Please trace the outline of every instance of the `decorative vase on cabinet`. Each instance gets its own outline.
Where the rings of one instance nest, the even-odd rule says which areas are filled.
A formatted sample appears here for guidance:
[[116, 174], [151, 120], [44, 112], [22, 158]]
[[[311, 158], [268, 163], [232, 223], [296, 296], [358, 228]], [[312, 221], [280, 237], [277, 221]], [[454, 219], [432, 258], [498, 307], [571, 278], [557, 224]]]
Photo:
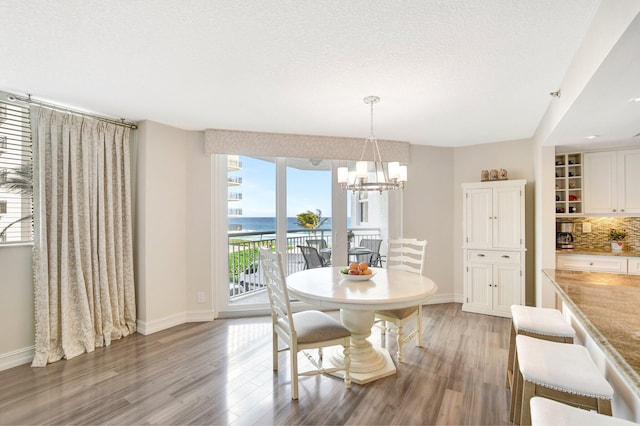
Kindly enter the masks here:
[[486, 182], [463, 184], [463, 238], [464, 290], [463, 311], [509, 317], [511, 304], [525, 304], [525, 180]]

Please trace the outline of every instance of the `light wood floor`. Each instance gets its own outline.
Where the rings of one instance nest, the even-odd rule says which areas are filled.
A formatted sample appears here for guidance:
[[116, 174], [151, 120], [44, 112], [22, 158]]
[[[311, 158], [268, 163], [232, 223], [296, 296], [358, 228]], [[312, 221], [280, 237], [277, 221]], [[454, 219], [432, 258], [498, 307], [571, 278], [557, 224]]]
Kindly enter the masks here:
[[[280, 353], [280, 372], [272, 372], [270, 319], [266, 317], [219, 320], [209, 323], [186, 324], [148, 336], [134, 335], [88, 354], [40, 368], [32, 368], [26, 365], [0, 372], [0, 424], [359, 424], [476, 424], [493, 425], [508, 424], [509, 391], [504, 388], [510, 319], [461, 312], [461, 304], [451, 304], [424, 306], [424, 348], [416, 348], [413, 343], [406, 346], [406, 362], [399, 366], [397, 375], [362, 386], [355, 384], [347, 391], [340, 380], [327, 376], [301, 378], [299, 401], [291, 401], [288, 352]], [[381, 340], [377, 332], [370, 338], [374, 342]], [[389, 348], [395, 352], [395, 342], [389, 342]]]

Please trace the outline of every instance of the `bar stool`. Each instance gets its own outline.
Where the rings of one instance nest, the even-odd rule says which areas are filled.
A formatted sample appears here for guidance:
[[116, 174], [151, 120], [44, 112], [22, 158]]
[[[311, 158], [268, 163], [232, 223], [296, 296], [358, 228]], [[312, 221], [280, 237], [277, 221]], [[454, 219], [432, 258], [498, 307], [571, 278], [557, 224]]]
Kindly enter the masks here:
[[510, 415], [515, 424], [529, 425], [531, 421], [530, 400], [535, 396], [541, 396], [581, 408], [596, 410], [600, 413], [611, 416], [611, 401], [613, 397], [613, 389], [599, 371], [584, 346], [547, 341], [518, 334], [516, 338], [516, 345], [514, 389], [512, 395]]
[[507, 364], [507, 373], [506, 386], [512, 389], [513, 375], [513, 367], [515, 352], [515, 339], [516, 335], [520, 334], [538, 338], [545, 340], [567, 343], [573, 343], [576, 332], [565, 320], [560, 312], [555, 309], [531, 307], [519, 305], [511, 305], [512, 320], [508, 359]]
[[637, 426], [638, 424], [624, 419], [616, 418], [581, 409], [541, 397], [535, 397], [530, 400], [531, 416], [531, 424], [534, 426], [545, 426], [549, 425], [558, 426], [582, 426], [586, 425], [597, 426]]

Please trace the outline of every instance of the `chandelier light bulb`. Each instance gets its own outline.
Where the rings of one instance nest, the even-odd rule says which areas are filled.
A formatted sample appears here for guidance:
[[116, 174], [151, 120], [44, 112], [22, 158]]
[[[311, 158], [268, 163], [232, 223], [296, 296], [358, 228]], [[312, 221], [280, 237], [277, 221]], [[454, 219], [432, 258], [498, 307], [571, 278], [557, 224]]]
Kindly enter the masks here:
[[346, 184], [348, 181], [348, 168], [346, 167], [339, 167], [337, 171], [338, 177], [337, 175], [338, 180], [338, 183], [342, 183]]

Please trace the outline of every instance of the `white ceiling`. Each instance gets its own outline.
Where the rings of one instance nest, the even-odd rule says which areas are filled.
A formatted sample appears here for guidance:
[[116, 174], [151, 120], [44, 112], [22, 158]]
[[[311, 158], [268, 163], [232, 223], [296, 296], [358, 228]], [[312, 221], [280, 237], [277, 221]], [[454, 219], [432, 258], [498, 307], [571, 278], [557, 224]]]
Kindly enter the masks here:
[[[376, 94], [383, 99], [375, 108], [375, 136], [432, 146], [459, 146], [532, 137], [561, 82], [599, 6], [601, 0], [408, 0], [404, 1], [356, 0], [200, 0], [4, 1], [0, 1], [0, 89], [107, 115], [135, 120], [151, 120], [190, 130], [214, 128], [286, 133], [364, 137], [369, 134], [369, 110], [361, 98]], [[578, 112], [562, 130], [575, 140], [581, 118]]]

